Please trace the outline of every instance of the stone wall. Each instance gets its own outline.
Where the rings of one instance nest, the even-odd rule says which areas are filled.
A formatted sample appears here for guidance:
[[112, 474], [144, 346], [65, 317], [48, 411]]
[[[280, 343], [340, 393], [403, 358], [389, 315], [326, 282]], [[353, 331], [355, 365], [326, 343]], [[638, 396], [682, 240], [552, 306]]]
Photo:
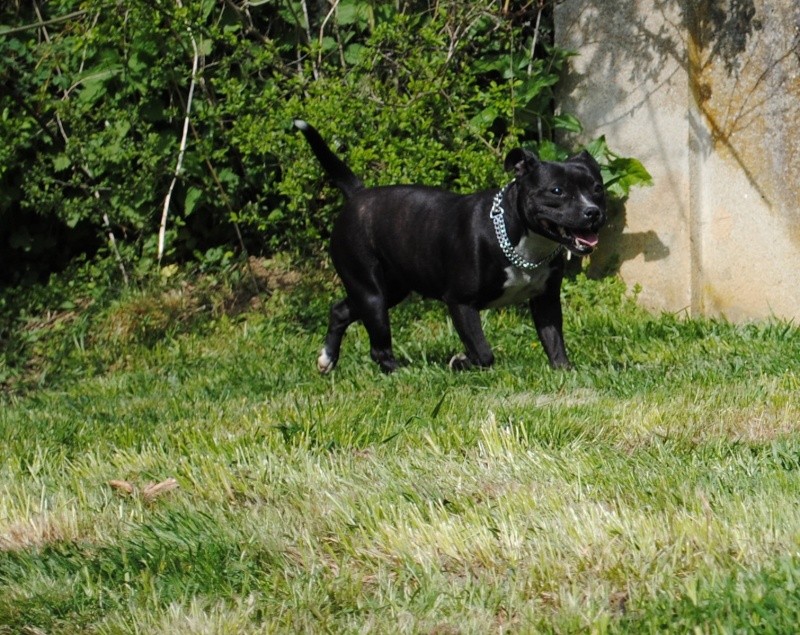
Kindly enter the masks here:
[[635, 190], [622, 209], [616, 210], [590, 266], [595, 273], [617, 268], [627, 283], [642, 285], [641, 300], [652, 309], [722, 316], [737, 321], [775, 316], [800, 322], [800, 1], [789, 0], [565, 0], [555, 8], [557, 44], [576, 50], [558, 98], [563, 110], [576, 114], [586, 127], [582, 142], [603, 133], [614, 150], [641, 159], [654, 178], [654, 187]]

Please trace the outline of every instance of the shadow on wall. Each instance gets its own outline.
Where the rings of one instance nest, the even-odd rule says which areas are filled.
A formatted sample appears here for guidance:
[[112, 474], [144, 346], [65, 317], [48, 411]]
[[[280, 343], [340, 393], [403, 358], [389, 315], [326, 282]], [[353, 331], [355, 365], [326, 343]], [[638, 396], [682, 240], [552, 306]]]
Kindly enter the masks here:
[[[662, 96], [672, 88], [685, 89], [688, 77], [687, 123], [693, 128], [697, 155], [702, 159], [718, 152], [734, 163], [760, 197], [788, 226], [789, 232], [800, 243], [800, 210], [796, 204], [800, 194], [800, 146], [795, 140], [800, 128], [800, 102], [796, 95], [800, 82], [800, 1], [771, 2], [752, 0], [657, 0], [619, 3], [608, 0], [566, 0], [561, 10], [569, 17], [564, 29], [577, 29], [566, 40], [581, 49], [581, 66], [587, 69], [583, 76], [568, 70], [563, 86], [576, 104], [597, 98], [596, 91], [601, 88], [604, 102], [609, 104], [608, 118], [589, 124], [609, 129], [623, 125], [642, 109], [662, 108]], [[615, 267], [611, 258], [599, 255], [590, 268], [597, 275], [617, 270], [622, 262], [644, 255], [645, 261], [664, 259], [670, 251], [656, 233], [625, 234], [625, 203], [611, 213], [605, 240], [617, 248]], [[667, 158], [671, 144], [687, 144], [688, 139], [669, 137], [669, 131], [654, 131], [653, 148], [655, 160]], [[681, 179], [667, 175], [669, 187], [678, 193]], [[617, 105], [628, 104], [623, 113]], [[597, 78], [608, 80], [601, 87]], [[698, 116], [689, 116], [690, 106]]]
[[[642, 255], [647, 263], [667, 258], [670, 253], [669, 247], [661, 240], [655, 231], [637, 232], [624, 232], [626, 225], [626, 200], [615, 200], [609, 202], [607, 209], [607, 222], [600, 232], [600, 245], [613, 245], [615, 250], [601, 249], [591, 255], [586, 273], [590, 278], [597, 279], [618, 274], [622, 263]], [[582, 271], [581, 258], [574, 258], [567, 265], [567, 275], [574, 276]]]
[[599, 278], [618, 274], [622, 263], [627, 260], [631, 260], [642, 255], [646, 262], [661, 260], [667, 258], [670, 253], [669, 247], [661, 240], [655, 231], [637, 232], [625, 232], [626, 223], [626, 200], [621, 200], [610, 201], [607, 209], [608, 219], [600, 234], [600, 245], [614, 245], [614, 251], [602, 249], [592, 255], [590, 261], [587, 274], [590, 278]]

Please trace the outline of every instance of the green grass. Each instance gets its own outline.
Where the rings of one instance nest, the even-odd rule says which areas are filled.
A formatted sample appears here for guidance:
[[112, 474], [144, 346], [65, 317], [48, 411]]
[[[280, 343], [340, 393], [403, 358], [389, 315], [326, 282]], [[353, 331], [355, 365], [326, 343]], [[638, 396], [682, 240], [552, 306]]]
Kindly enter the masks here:
[[[180, 328], [174, 306], [201, 307], [162, 293], [161, 307], [152, 294], [132, 293], [95, 310], [83, 337], [58, 347], [60, 364], [37, 360], [39, 388], [7, 393], [0, 417], [0, 633], [191, 633], [354, 632], [375, 633], [608, 632], [793, 632], [800, 614], [800, 331], [781, 322], [742, 326], [646, 314], [616, 281], [571, 280], [564, 289], [567, 343], [576, 371], [551, 372], [526, 314], [516, 310], [487, 312], [483, 318], [498, 361], [493, 370], [452, 374], [445, 363], [460, 346], [440, 304], [413, 301], [393, 312], [396, 351], [407, 364], [393, 376], [383, 376], [369, 359], [367, 338], [359, 325], [348, 332], [338, 370], [324, 378], [314, 370], [329, 303], [337, 293], [326, 273], [272, 294], [260, 307], [234, 316], [213, 309]], [[180, 487], [156, 497], [145, 495], [146, 485], [175, 477]], [[108, 484], [121, 479], [135, 487], [131, 495]]]

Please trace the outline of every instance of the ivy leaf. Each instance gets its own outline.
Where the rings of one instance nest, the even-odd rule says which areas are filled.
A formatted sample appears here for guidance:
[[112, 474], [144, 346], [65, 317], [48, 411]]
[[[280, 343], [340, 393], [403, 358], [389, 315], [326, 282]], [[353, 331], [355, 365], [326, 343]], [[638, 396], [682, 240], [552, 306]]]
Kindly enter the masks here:
[[649, 186], [653, 184], [652, 177], [640, 161], [634, 158], [622, 157], [617, 157], [610, 162], [608, 166], [608, 170], [611, 177], [606, 184], [607, 189], [611, 192], [621, 197], [627, 197], [631, 188], [635, 186]]
[[606, 189], [613, 197], [624, 198], [628, 196], [631, 188], [635, 186], [647, 186], [652, 185], [652, 177], [641, 162], [634, 158], [620, 156], [612, 152], [608, 146], [604, 135], [596, 139], [586, 146], [586, 150], [596, 159], [601, 166], [601, 171]]
[[589, 143], [585, 148], [599, 163], [604, 162], [606, 157], [609, 152], [609, 149], [604, 135], [603, 135]]

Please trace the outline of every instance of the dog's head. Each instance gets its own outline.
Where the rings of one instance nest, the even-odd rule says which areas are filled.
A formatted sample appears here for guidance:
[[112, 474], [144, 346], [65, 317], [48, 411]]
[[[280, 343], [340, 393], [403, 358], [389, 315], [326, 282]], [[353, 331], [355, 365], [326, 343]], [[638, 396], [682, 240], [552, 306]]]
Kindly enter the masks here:
[[516, 173], [517, 205], [525, 223], [532, 231], [564, 245], [572, 252], [582, 256], [591, 253], [598, 243], [598, 232], [606, 220], [605, 194], [599, 165], [589, 153], [584, 151], [563, 162], [551, 162], [541, 161], [531, 152], [518, 148], [511, 151], [505, 159], [505, 169]]

